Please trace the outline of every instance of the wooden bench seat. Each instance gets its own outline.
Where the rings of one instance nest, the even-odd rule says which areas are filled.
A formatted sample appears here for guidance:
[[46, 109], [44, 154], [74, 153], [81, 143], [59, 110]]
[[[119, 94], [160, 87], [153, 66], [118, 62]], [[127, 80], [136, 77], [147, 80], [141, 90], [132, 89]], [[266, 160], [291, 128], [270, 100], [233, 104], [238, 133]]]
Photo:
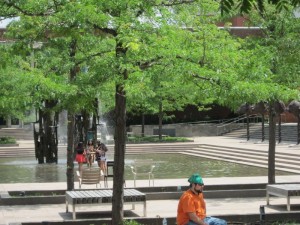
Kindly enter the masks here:
[[[111, 204], [112, 202], [112, 197], [113, 191], [109, 189], [105, 189], [101, 190], [97, 189], [99, 190], [82, 190], [66, 191], [66, 212], [68, 212], [68, 205], [71, 204], [73, 212], [72, 213], [72, 218], [76, 220], [76, 205], [85, 204]], [[146, 217], [146, 195], [143, 193], [134, 189], [124, 189], [124, 205], [125, 203], [130, 204], [132, 204], [133, 209], [135, 209], [135, 204], [143, 204], [144, 208], [143, 212], [145, 217]]]

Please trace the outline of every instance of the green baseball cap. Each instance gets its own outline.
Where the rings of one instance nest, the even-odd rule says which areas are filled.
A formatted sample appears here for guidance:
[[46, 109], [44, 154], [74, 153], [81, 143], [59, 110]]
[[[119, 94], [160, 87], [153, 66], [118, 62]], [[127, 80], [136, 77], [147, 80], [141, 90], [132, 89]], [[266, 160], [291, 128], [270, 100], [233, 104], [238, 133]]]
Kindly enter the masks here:
[[201, 184], [202, 186], [204, 184], [203, 181], [202, 177], [198, 174], [196, 173], [192, 175], [188, 180], [189, 183]]

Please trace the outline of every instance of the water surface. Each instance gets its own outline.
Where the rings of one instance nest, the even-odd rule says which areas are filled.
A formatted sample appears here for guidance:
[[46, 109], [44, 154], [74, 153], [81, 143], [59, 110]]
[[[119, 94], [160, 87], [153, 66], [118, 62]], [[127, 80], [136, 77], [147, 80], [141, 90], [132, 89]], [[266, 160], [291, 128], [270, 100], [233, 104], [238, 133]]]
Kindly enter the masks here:
[[[154, 173], [156, 179], [185, 178], [196, 172], [200, 173], [204, 177], [239, 177], [243, 176], [247, 177], [252, 176], [267, 176], [267, 169], [249, 166], [233, 163], [190, 156], [179, 154], [149, 154], [143, 155], [126, 155], [125, 164], [125, 180], [133, 179], [130, 167], [134, 159], [153, 159], [155, 163]], [[66, 182], [66, 158], [59, 159], [57, 164], [38, 164], [35, 159], [23, 158], [24, 159], [16, 158], [2, 158], [0, 161], [0, 183], [24, 183], [47, 182]], [[277, 170], [276, 175], [284, 175], [289, 173], [279, 172]], [[147, 179], [147, 176], [139, 176], [138, 179]], [[75, 161], [75, 171], [79, 167]], [[148, 166], [146, 166], [141, 170], [148, 170]], [[111, 155], [108, 160], [112, 160]], [[96, 162], [93, 166], [97, 166]]]

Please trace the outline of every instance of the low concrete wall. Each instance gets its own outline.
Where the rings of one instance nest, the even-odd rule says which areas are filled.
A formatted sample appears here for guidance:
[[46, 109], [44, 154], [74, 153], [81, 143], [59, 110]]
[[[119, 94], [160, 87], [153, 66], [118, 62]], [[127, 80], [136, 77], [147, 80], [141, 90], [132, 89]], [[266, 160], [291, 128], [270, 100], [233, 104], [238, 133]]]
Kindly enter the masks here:
[[[61, 204], [65, 203], [65, 196], [62, 190], [55, 191], [20, 191], [19, 195], [17, 190], [11, 193], [5, 192], [0, 193], [0, 205], [25, 205], [48, 204]], [[214, 185], [207, 185], [205, 189], [205, 195], [207, 199], [212, 198], [233, 198], [262, 197], [266, 196], [265, 185], [257, 184], [251, 184], [247, 185], [226, 185], [222, 186]], [[188, 186], [182, 187], [177, 187], [174, 186], [170, 187], [151, 187], [135, 188], [138, 190], [146, 194], [147, 200], [160, 200], [175, 199], [179, 199], [183, 192], [189, 188]], [[51, 196], [46, 195], [51, 193]], [[24, 196], [20, 196], [23, 194], [25, 194]], [[33, 196], [36, 194], [37, 196]]]
[[20, 145], [18, 144], [0, 144], [0, 147], [17, 147]]
[[[298, 211], [296, 212], [276, 212], [265, 215], [265, 221], [260, 221], [260, 213], [254, 214], [223, 215], [213, 214], [209, 215], [215, 217], [225, 219], [228, 225], [234, 225], [241, 224], [245, 225], [268, 224], [284, 224], [288, 221], [292, 221], [291, 224], [298, 224], [297, 221], [300, 221], [300, 215]], [[14, 225], [72, 225], [76, 225], [97, 224], [101, 225], [108, 224], [112, 224], [111, 219], [93, 219], [89, 218], [88, 220], [84, 219], [76, 220], [54, 221], [30, 222], [14, 223]], [[141, 224], [148, 225], [161, 225], [164, 218], [157, 217], [153, 218], [149, 217], [145, 218], [136, 217], [136, 216], [127, 217], [125, 211], [125, 219], [133, 220]], [[167, 224], [176, 224], [176, 217], [166, 217], [167, 221]], [[104, 217], [111, 217], [111, 212], [106, 215], [100, 214]], [[89, 213], [89, 217], [97, 213], [99, 217], [99, 212], [95, 213]]]
[[[168, 130], [172, 129], [175, 130], [175, 136], [180, 137], [184, 137], [205, 136], [215, 136], [219, 135], [222, 130], [222, 133], [225, 128], [220, 128], [218, 124], [208, 123], [206, 124], [171, 124], [163, 125], [162, 128], [164, 130]], [[129, 128], [133, 135], [136, 135], [140, 136], [142, 132], [142, 126], [140, 125], [131, 125]], [[158, 125], [145, 125], [144, 130], [145, 128], [145, 135], [154, 135], [154, 130], [159, 129]], [[230, 125], [230, 129], [234, 129], [235, 126], [240, 126], [237, 124], [232, 124]], [[225, 129], [229, 129], [228, 124]]]

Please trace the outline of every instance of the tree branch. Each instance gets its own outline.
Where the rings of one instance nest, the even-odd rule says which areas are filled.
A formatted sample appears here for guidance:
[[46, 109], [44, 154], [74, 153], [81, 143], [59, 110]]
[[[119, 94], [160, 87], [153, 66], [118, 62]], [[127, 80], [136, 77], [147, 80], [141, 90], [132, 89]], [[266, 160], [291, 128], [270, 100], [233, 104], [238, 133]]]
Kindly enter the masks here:
[[[97, 30], [106, 34], [109, 34], [115, 37], [117, 36], [117, 31], [113, 29], [105, 28], [99, 26], [95, 24], [93, 24], [95, 31], [97, 31]], [[91, 24], [90, 21], [89, 23]]]
[[177, 0], [173, 1], [163, 2], [160, 4], [156, 6], [172, 6], [179, 5], [190, 4], [195, 2], [195, 0], [178, 0], [176, 1]]
[[[55, 8], [57, 9], [58, 7], [64, 5], [61, 3], [56, 2], [58, 1], [53, 1], [54, 5], [54, 6], [49, 5], [45, 11], [43, 12], [36, 13], [34, 12], [28, 11], [18, 6], [16, 3], [9, 0], [3, 2], [2, 6], [4, 6], [8, 7], [8, 9], [12, 8], [18, 12], [19, 12], [27, 16], [46, 16], [53, 15], [56, 11], [53, 10], [53, 8]], [[17, 13], [14, 15], [17, 16]]]
[[152, 67], [154, 65], [158, 65], [158, 61], [163, 58], [161, 57], [161, 55], [160, 57], [158, 57], [154, 59], [148, 60], [150, 61], [143, 62], [139, 62], [137, 63], [140, 69], [142, 70], [146, 70], [148, 68]]
[[101, 56], [102, 56], [107, 53], [111, 52], [111, 50], [109, 51], [100, 52], [86, 56], [84, 59], [80, 60], [79, 60], [74, 64], [77, 66], [84, 62], [89, 60], [94, 57]]
[[198, 79], [201, 80], [207, 81], [211, 83], [209, 84], [215, 84], [221, 86], [221, 83], [219, 79], [215, 78], [209, 78], [202, 76], [201, 76], [197, 74], [192, 74], [193, 77]]

